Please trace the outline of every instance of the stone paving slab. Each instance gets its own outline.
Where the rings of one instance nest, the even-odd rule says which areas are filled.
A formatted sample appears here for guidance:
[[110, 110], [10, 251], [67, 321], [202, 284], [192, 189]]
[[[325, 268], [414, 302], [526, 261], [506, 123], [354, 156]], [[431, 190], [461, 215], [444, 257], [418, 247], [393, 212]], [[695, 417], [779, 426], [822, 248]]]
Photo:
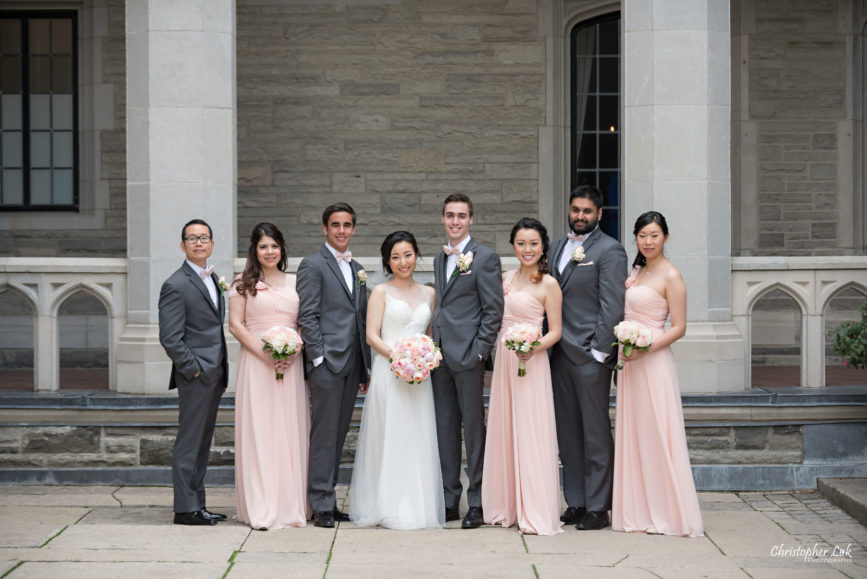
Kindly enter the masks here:
[[[250, 532], [250, 528], [239, 526], [191, 527], [168, 524], [135, 526], [129, 525], [106, 524], [104, 525], [76, 525], [67, 529], [48, 544], [47, 549], [64, 549], [145, 550], [152, 551], [157, 557], [160, 553], [176, 550], [182, 546], [187, 553], [188, 559], [194, 561], [212, 561], [217, 558], [227, 561], [233, 552], [239, 549]], [[225, 556], [214, 557], [214, 553], [225, 553]]]
[[[236, 559], [225, 579], [255, 579], [289, 577], [296, 579], [322, 579], [326, 568], [325, 563], [309, 562], [302, 560], [291, 559], [252, 563]], [[380, 577], [384, 576], [380, 572]]]
[[252, 531], [243, 546], [244, 554], [255, 553], [286, 553], [290, 554], [303, 553], [323, 553], [327, 556], [331, 549], [337, 531], [333, 529], [325, 529], [314, 527], [312, 523], [303, 528], [290, 528], [264, 532], [260, 531]]
[[212, 579], [222, 577], [229, 565], [228, 563], [178, 563], [140, 562], [26, 562], [10, 574], [17, 579], [80, 579], [116, 579], [120, 577], [127, 579], [162, 577], [183, 577], [191, 579]]
[[[186, 527], [172, 525], [171, 488], [156, 487], [20, 487], [0, 487], [5, 503], [0, 505], [0, 577], [15, 579], [26, 577], [124, 577], [176, 576], [230, 578], [281, 576], [322, 578], [407, 577], [480, 577], [502, 579], [514, 577], [651, 578], [740, 577], [796, 579], [800, 577], [867, 577], [867, 529], [826, 500], [819, 492], [700, 493], [707, 536], [694, 539], [612, 531], [580, 532], [570, 527], [552, 538], [523, 535], [514, 528], [488, 527], [473, 531], [459, 529], [460, 522], [450, 523], [446, 529], [434, 531], [397, 531], [342, 523], [335, 529], [320, 529], [313, 526], [262, 532], [230, 520], [213, 527]], [[849, 546], [850, 554], [832, 562], [807, 562], [797, 556], [771, 554], [777, 544], [789, 548], [828, 548]], [[233, 489], [209, 489], [209, 508], [235, 515]], [[347, 508], [346, 486], [338, 487], [339, 504]]]
[[14, 487], [0, 487], [0, 506], [22, 506], [26, 505], [35, 506], [108, 506], [115, 507], [121, 504], [111, 495], [121, 487], [114, 486], [100, 486], [62, 487], [64, 492], [57, 492], [56, 487], [35, 486], [37, 487], [18, 486]]
[[[113, 494], [122, 506], [145, 506], [158, 505], [171, 507], [173, 500], [173, 491], [171, 487], [122, 487]], [[209, 510], [230, 509], [235, 512], [234, 488], [208, 488], [206, 492], [207, 496], [207, 506]]]

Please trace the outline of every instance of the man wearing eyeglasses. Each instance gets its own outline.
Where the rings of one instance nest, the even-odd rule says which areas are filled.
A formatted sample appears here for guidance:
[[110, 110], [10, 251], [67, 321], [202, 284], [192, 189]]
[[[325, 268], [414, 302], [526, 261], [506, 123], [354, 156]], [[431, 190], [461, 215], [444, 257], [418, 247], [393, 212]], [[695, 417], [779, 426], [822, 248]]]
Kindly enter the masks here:
[[214, 248], [212, 230], [206, 222], [194, 218], [182, 228], [181, 246], [187, 260], [163, 284], [159, 299], [159, 339], [172, 363], [169, 389], [178, 388], [179, 406], [178, 427], [172, 460], [175, 524], [192, 525], [215, 525], [217, 521], [226, 519], [225, 515], [209, 512], [206, 508], [204, 481], [219, 402], [227, 386], [228, 366], [226, 343], [223, 328], [225, 305], [218, 278], [206, 263]]

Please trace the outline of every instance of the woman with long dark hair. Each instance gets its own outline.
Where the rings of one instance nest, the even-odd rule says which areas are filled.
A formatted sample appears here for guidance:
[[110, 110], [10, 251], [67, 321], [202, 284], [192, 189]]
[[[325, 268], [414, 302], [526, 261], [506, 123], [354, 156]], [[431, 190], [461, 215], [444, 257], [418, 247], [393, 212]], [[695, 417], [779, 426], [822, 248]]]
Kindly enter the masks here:
[[388, 234], [381, 246], [382, 264], [389, 280], [374, 287], [368, 302], [366, 337], [374, 353], [370, 383], [362, 416], [350, 490], [350, 519], [361, 527], [378, 525], [395, 529], [428, 529], [442, 527], [445, 511], [435, 421], [433, 395], [430, 377], [420, 378], [420, 382], [411, 384], [393, 374], [389, 363], [395, 343], [414, 335], [430, 333], [430, 322], [435, 300], [433, 289], [412, 279], [419, 254], [416, 238], [405, 230]]
[[[520, 265], [519, 269], [503, 273], [504, 313], [497, 345], [492, 379], [482, 483], [482, 500], [485, 523], [508, 527], [517, 524], [522, 533], [548, 535], [561, 532], [559, 472], [551, 374], [546, 350], [560, 340], [562, 295], [558, 282], [548, 273], [547, 258], [549, 239], [545, 227], [535, 218], [523, 218], [511, 229], [510, 242]], [[519, 324], [539, 331], [539, 344], [526, 353], [509, 350], [504, 342]], [[540, 335], [545, 316], [548, 322], [548, 333]], [[523, 364], [525, 373], [518, 371]]]
[[[621, 531], [696, 537], [703, 536], [703, 524], [688, 455], [676, 366], [670, 345], [686, 333], [686, 288], [680, 272], [664, 255], [664, 246], [668, 239], [668, 227], [663, 214], [650, 210], [638, 217], [634, 229], [638, 253], [626, 283], [625, 320], [651, 329], [652, 340], [648, 351], [633, 350], [629, 356], [619, 355], [623, 367], [618, 376], [612, 518], [612, 529]], [[665, 331], [665, 323], [670, 313], [671, 327]]]
[[300, 339], [296, 354], [283, 361], [276, 361], [263, 348], [262, 336], [275, 327], [286, 327], [297, 331], [299, 299], [295, 289], [295, 276], [286, 273], [286, 247], [282, 233], [272, 223], [259, 223], [252, 230], [244, 272], [236, 278], [229, 293], [229, 312], [230, 332], [242, 344], [237, 366], [235, 425], [235, 470], [237, 519], [256, 529], [263, 530], [305, 526], [309, 513], [306, 490], [309, 438], [309, 407], [308, 396], [300, 361]]

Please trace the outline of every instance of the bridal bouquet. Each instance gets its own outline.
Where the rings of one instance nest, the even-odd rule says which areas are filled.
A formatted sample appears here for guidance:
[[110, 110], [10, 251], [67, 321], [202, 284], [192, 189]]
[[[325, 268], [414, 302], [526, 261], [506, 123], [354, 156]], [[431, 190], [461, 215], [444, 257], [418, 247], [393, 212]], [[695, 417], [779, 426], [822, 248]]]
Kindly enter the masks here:
[[[535, 347], [541, 345], [541, 332], [539, 329], [527, 324], [516, 324], [509, 327], [505, 332], [503, 338], [503, 342], [506, 348], [517, 353], [528, 353]], [[518, 376], [522, 377], [526, 375], [526, 370], [525, 361], [519, 361]]]
[[[302, 342], [296, 331], [290, 328], [283, 326], [276, 326], [267, 331], [260, 340], [264, 343], [262, 351], [270, 351], [274, 360], [285, 360], [286, 358], [295, 354], [301, 349]], [[283, 372], [276, 370], [276, 379], [283, 380]]]
[[389, 361], [392, 370], [398, 378], [412, 384], [419, 383], [430, 376], [431, 371], [438, 367], [442, 359], [442, 355], [439, 348], [429, 336], [421, 334], [417, 334], [400, 339], [393, 344]]
[[[626, 320], [621, 322], [614, 328], [614, 332], [617, 342], [612, 343], [612, 346], [618, 344], [622, 346], [624, 357], [628, 357], [632, 354], [633, 350], [648, 351], [652, 341], [652, 334], [650, 329], [635, 321]], [[618, 362], [616, 369], [621, 370], [623, 366], [622, 362]]]

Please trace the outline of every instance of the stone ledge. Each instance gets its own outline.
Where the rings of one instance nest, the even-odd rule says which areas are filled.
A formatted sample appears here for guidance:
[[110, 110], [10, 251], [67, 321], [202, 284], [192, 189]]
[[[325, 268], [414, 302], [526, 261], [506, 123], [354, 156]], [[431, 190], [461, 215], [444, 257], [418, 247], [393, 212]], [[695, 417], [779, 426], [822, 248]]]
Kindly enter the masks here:
[[[695, 407], [759, 407], [862, 406], [867, 405], [867, 385], [831, 386], [823, 388], [803, 388], [797, 387], [775, 388], [755, 388], [740, 392], [700, 394], [685, 394], [681, 397], [684, 408]], [[16, 391], [0, 392], [0, 409], [69, 408], [106, 409], [176, 409], [178, 401], [177, 395], [132, 395], [102, 390], [70, 391], [48, 392]], [[220, 409], [234, 409], [234, 396], [228, 395], [222, 398]], [[616, 394], [612, 389], [609, 399], [609, 406], [615, 406]], [[358, 396], [356, 407], [363, 406], [364, 396]]]
[[867, 478], [818, 478], [818, 490], [831, 502], [835, 504], [863, 525], [867, 526]]
[[[697, 491], [758, 491], [816, 489], [817, 480], [830, 477], [867, 477], [867, 465], [858, 464], [815, 466], [791, 465], [696, 465], [692, 467]], [[84, 468], [0, 469], [0, 485], [142, 485], [171, 486], [171, 467], [139, 467], [135, 468]], [[210, 466], [204, 483], [209, 487], [234, 487], [234, 468], [230, 466]], [[351, 480], [352, 466], [344, 465], [340, 467], [339, 484], [348, 484]]]

